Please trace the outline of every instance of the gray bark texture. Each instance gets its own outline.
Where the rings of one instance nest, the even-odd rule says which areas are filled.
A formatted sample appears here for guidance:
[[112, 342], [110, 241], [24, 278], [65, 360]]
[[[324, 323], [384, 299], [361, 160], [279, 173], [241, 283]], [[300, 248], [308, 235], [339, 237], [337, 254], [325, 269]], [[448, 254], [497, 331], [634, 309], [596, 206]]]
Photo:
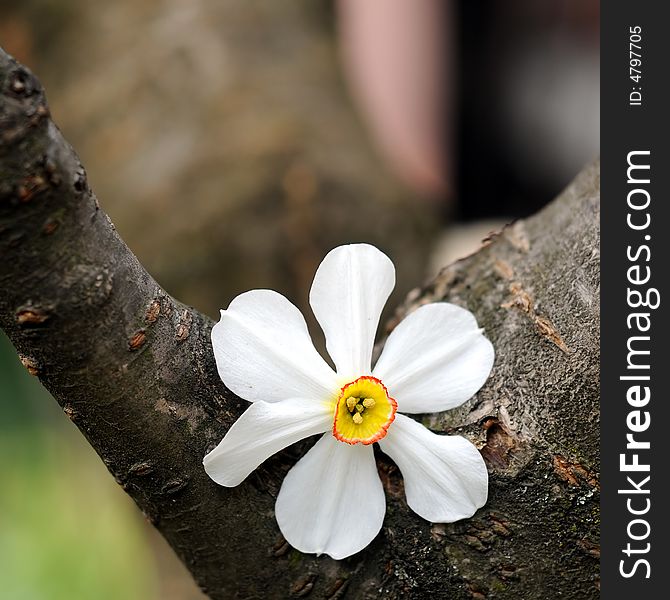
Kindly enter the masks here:
[[282, 539], [272, 509], [285, 473], [314, 441], [309, 439], [268, 460], [240, 486], [229, 490], [212, 483], [201, 466], [202, 457], [213, 448], [248, 405], [225, 388], [217, 374], [210, 342], [211, 319], [171, 298], [150, 276], [119, 237], [90, 188], [78, 158], [51, 120], [41, 85], [27, 69], [2, 52], [0, 62], [0, 322], [28, 370], [38, 377], [95, 449], [110, 472], [177, 553], [210, 598], [514, 598], [598, 598], [599, 533], [599, 164], [590, 165], [558, 199], [536, 216], [507, 227], [475, 254], [444, 269], [432, 283], [411, 293], [386, 330], [421, 303], [448, 300], [472, 310], [497, 350], [492, 377], [478, 394], [460, 409], [421, 418], [434, 431], [467, 436], [480, 448], [490, 472], [489, 502], [472, 518], [452, 524], [430, 524], [407, 509], [401, 475], [388, 457], [378, 453], [378, 467], [387, 495], [387, 513], [382, 532], [366, 550], [343, 561], [299, 554]]

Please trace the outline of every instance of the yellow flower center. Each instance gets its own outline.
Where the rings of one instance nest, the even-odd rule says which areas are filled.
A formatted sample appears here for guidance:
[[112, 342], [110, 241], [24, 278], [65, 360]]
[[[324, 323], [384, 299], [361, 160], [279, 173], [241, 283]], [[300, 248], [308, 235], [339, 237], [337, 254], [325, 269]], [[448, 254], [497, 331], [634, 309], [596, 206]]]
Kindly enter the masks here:
[[388, 428], [394, 420], [397, 407], [396, 401], [388, 395], [388, 391], [381, 381], [371, 376], [363, 376], [343, 386], [336, 402], [333, 427], [333, 436], [340, 441], [353, 445], [359, 443], [367, 445], [380, 440], [386, 435]]

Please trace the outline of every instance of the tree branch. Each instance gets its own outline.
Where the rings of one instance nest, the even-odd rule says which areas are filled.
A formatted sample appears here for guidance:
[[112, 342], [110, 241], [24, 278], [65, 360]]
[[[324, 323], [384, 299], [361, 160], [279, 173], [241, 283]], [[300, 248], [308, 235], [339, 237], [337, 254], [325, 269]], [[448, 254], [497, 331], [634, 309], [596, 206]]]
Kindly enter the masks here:
[[598, 218], [599, 196], [598, 164], [587, 169], [558, 200], [534, 218], [508, 228], [478, 253], [447, 268], [427, 288], [413, 292], [397, 319], [422, 302], [449, 300], [472, 309], [496, 347], [496, 363], [490, 380], [475, 398], [456, 411], [423, 418], [433, 430], [464, 434], [480, 446], [491, 473], [490, 502], [471, 519], [448, 525], [430, 525], [406, 507], [401, 476], [388, 458], [378, 454], [379, 471], [387, 492], [388, 510], [382, 533], [366, 550], [344, 561], [301, 555], [282, 540], [273, 515], [274, 501], [284, 475], [312, 442], [303, 442], [266, 461], [245, 483], [231, 490], [217, 486], [206, 475], [200, 462], [248, 405], [226, 389], [217, 374], [210, 343], [211, 320], [174, 300], [155, 282], [121, 240], [88, 185], [79, 159], [50, 119], [43, 91], [34, 76], [2, 51], [0, 61], [0, 322], [29, 370], [38, 377], [93, 446], [116, 479], [175, 550], [211, 598], [308, 596], [318, 598], [535, 598], [551, 593], [566, 598], [597, 597], [598, 549]]

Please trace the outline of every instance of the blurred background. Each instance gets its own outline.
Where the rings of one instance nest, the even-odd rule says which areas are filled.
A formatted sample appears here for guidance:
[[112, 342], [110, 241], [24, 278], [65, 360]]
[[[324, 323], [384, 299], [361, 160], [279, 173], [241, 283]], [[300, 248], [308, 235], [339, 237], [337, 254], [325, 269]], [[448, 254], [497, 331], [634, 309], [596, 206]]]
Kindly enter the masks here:
[[[0, 45], [33, 70], [45, 85], [53, 117], [82, 158], [94, 190], [125, 241], [167, 291], [213, 317], [241, 291], [260, 287], [278, 289], [309, 314], [305, 301], [315, 268], [328, 250], [342, 242], [367, 241], [386, 251], [396, 264], [399, 280], [391, 306], [444, 265], [475, 250], [486, 235], [512, 219], [532, 214], [553, 198], [599, 151], [599, 2], [589, 0], [511, 0], [487, 3], [438, 0], [189, 0], [0, 0]], [[189, 599], [203, 598], [165, 543], [146, 523], [54, 401], [22, 367], [7, 339], [0, 333], [0, 577], [7, 599]]]

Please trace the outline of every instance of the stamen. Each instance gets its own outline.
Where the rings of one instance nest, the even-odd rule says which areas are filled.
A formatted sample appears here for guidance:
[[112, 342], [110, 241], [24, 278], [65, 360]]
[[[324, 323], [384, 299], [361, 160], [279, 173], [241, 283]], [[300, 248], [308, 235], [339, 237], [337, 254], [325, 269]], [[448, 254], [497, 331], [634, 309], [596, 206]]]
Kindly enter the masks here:
[[369, 445], [383, 438], [394, 419], [397, 408], [397, 402], [389, 396], [387, 390], [381, 381], [371, 376], [362, 376], [342, 387], [336, 405], [333, 423], [333, 436], [339, 441], [353, 445], [359, 443]]

